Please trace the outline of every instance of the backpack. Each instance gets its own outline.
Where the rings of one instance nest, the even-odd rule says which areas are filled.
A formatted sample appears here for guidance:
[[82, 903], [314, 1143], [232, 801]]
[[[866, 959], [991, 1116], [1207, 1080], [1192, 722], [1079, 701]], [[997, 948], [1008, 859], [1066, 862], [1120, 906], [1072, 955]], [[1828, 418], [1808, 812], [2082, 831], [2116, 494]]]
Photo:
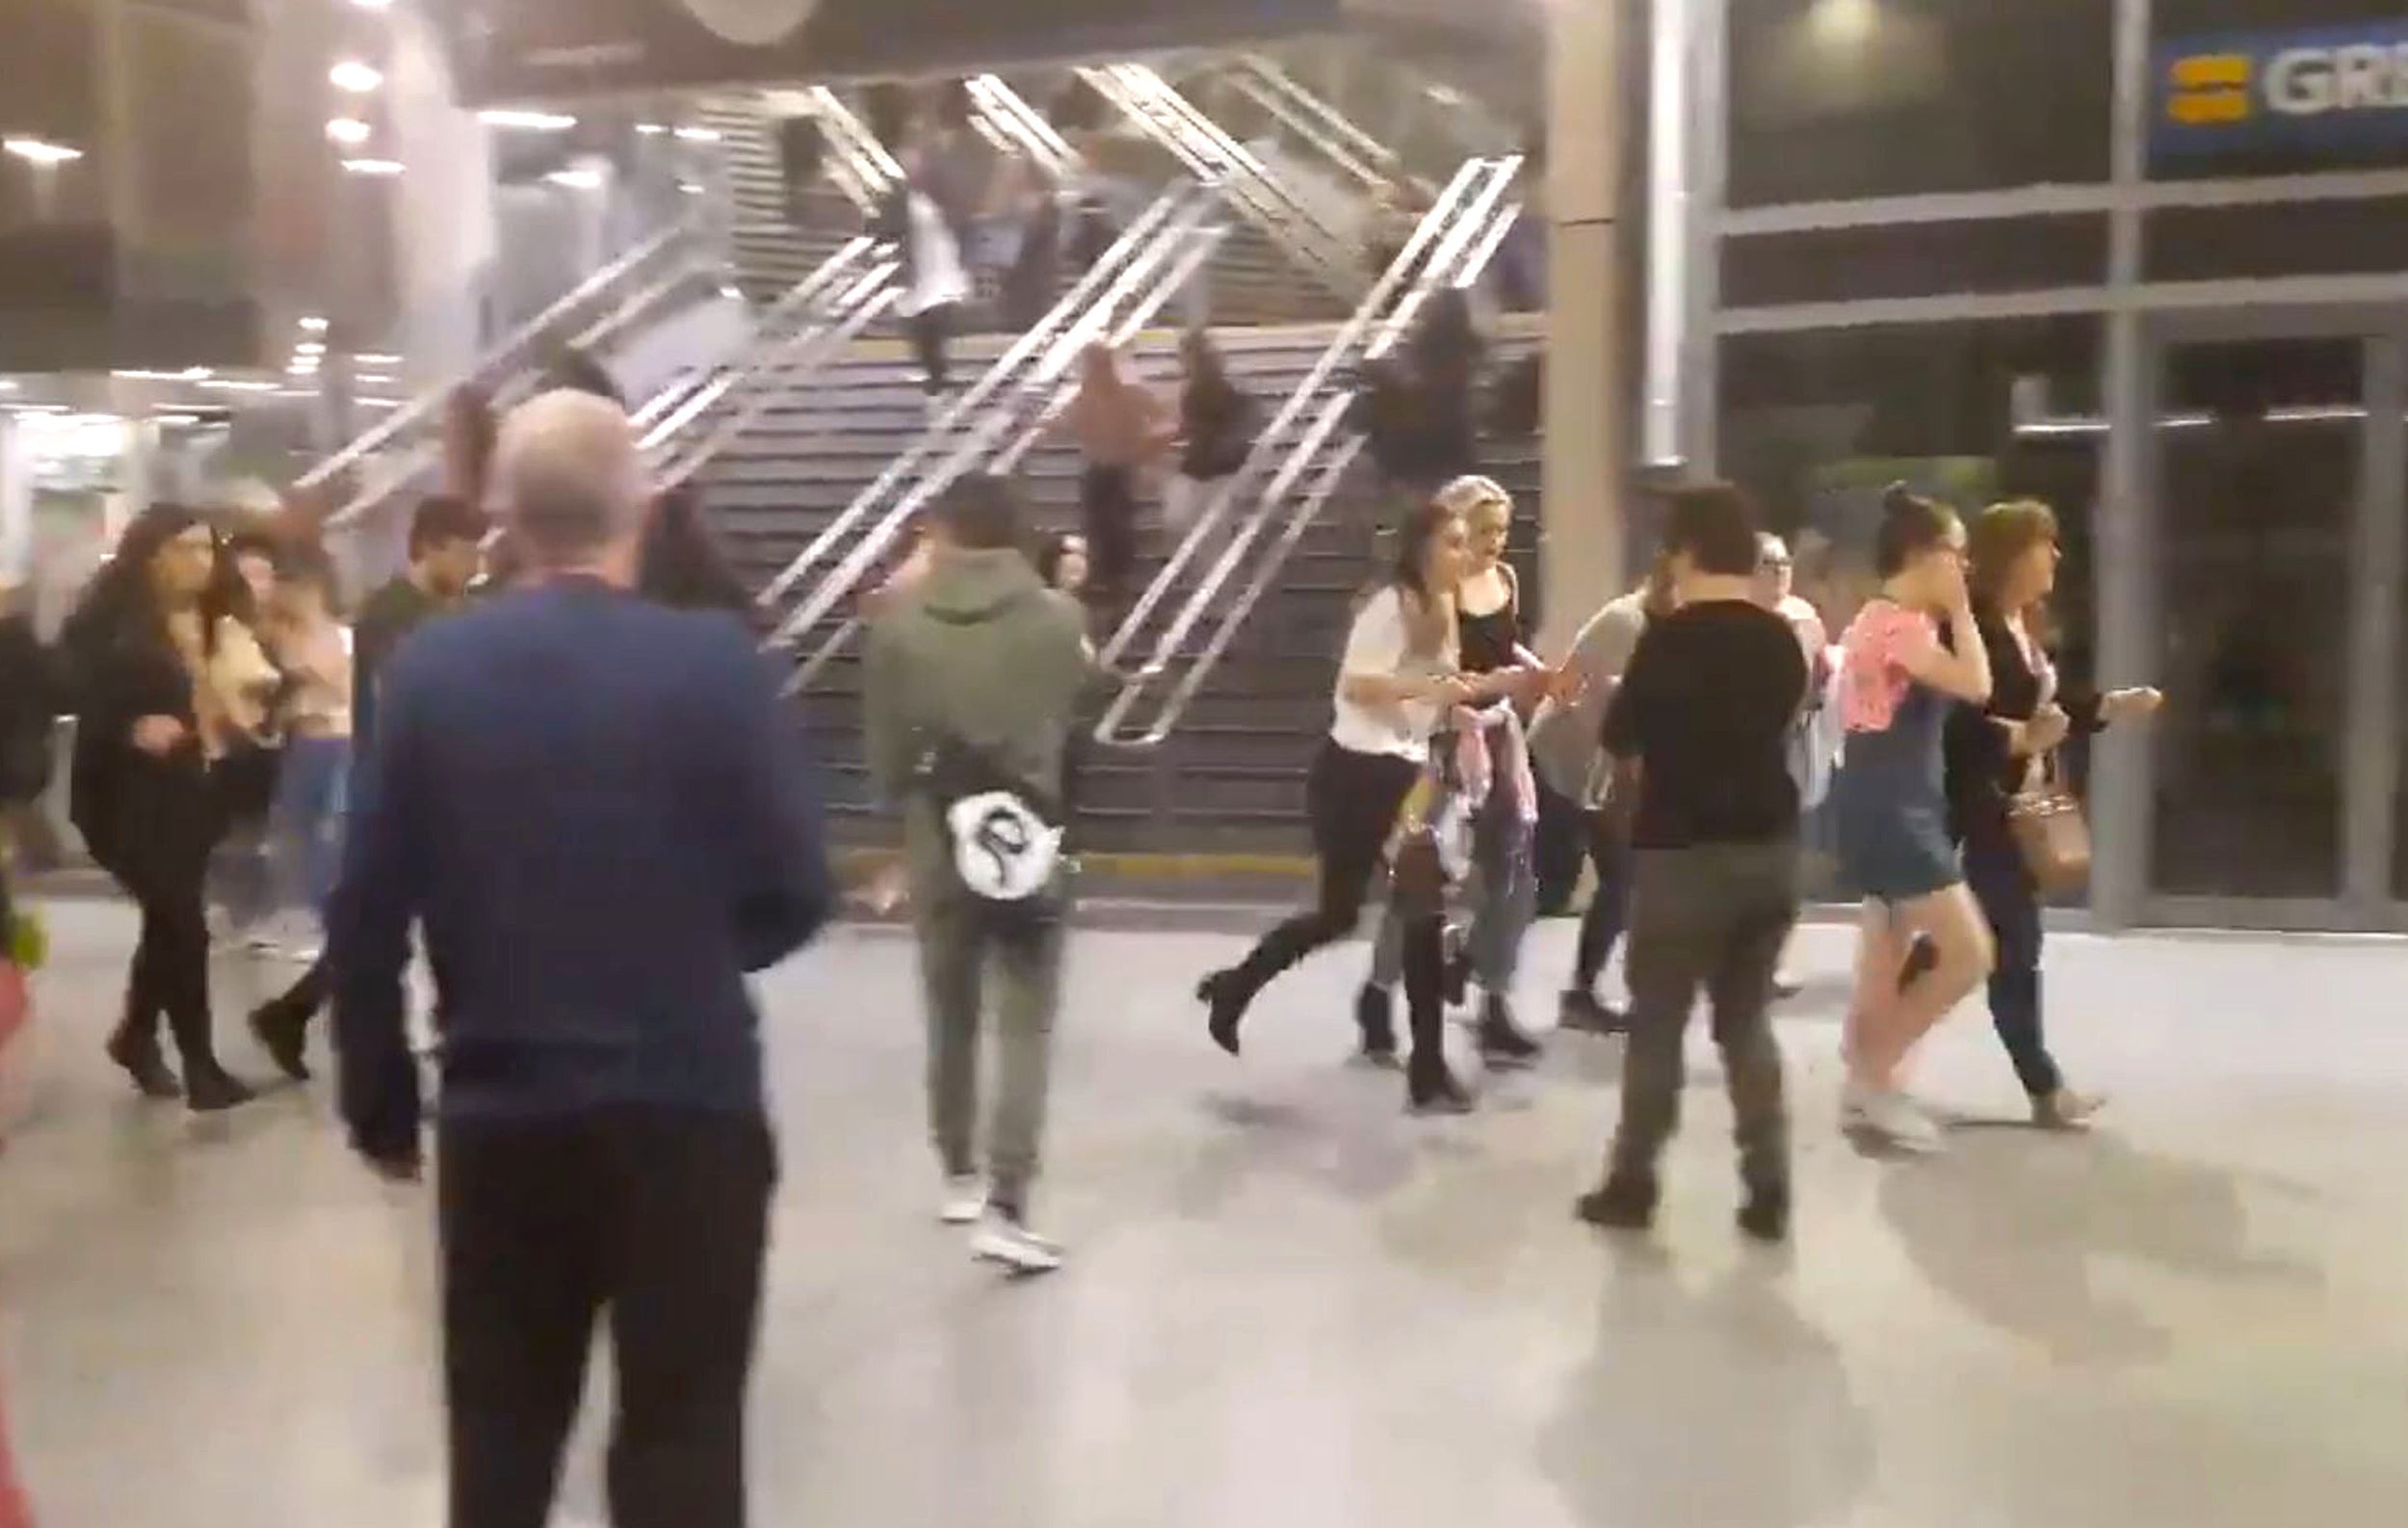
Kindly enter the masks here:
[[954, 737], [940, 738], [923, 761], [919, 775], [949, 840], [954, 871], [963, 890], [987, 912], [992, 922], [1007, 928], [1032, 928], [1052, 920], [1064, 832], [1059, 804], [1002, 771], [986, 753]]

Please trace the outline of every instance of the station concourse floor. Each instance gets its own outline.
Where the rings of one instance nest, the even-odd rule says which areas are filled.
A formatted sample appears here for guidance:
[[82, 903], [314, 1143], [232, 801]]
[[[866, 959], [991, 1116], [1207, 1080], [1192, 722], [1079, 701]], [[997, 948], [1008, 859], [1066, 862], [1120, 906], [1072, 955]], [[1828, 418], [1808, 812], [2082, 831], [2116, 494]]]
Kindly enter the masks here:
[[[909, 943], [882, 931], [841, 930], [767, 984], [773, 1083], [786, 1157], [753, 1408], [754, 1522], [765, 1528], [2400, 1528], [2408, 1515], [2408, 947], [2390, 942], [2058, 936], [2049, 969], [2058, 1051], [2075, 1077], [2116, 1100], [2089, 1139], [2010, 1128], [2021, 1100], [1983, 1016], [1970, 1007], [1932, 1042], [1920, 1081], [1925, 1095], [1975, 1116], [1941, 1160], [1891, 1164], [1859, 1157], [1834, 1128], [1845, 929], [1809, 929], [1797, 954], [1811, 987], [1784, 1023], [1798, 1140], [1798, 1235], [1787, 1256], [1741, 1245], [1717, 1067], [1701, 1032], [1659, 1232], [1617, 1246], [1570, 1219], [1611, 1120], [1616, 1043], [1562, 1039], [1540, 1073], [1493, 1087], [1469, 1120], [1410, 1121], [1396, 1078], [1344, 1066], [1360, 947], [1329, 952], [1266, 994], [1236, 1064], [1208, 1048], [1187, 987], [1240, 947], [1237, 935], [1084, 933], [1075, 939], [1039, 1223], [1071, 1244], [1065, 1272], [1017, 1286], [975, 1266], [932, 1215], [936, 1187], [921, 1126], [919, 1022]], [[443, 1513], [427, 1196], [378, 1183], [347, 1158], [321, 1081], [210, 1124], [131, 1100], [96, 1055], [131, 936], [131, 913], [103, 902], [54, 905], [58, 963], [43, 977], [33, 1107], [0, 1157], [0, 1366], [19, 1454], [44, 1528], [440, 1528]], [[560, 1525], [600, 1524], [598, 1417], [590, 1410], [572, 1448]], [[1554, 922], [1532, 936], [1524, 1008], [1545, 1017], [1573, 930]], [[220, 1004], [237, 1009], [250, 974], [228, 962]], [[226, 1054], [255, 1074], [265, 1063], [237, 1037]]]

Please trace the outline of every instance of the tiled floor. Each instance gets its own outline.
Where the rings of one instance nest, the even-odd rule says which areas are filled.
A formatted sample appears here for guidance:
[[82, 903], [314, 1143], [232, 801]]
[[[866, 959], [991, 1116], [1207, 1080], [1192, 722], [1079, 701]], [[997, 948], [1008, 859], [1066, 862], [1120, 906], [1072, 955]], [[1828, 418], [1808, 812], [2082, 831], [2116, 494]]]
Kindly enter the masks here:
[[[1206, 1048], [1185, 987], [1237, 941], [1204, 935], [1088, 935], [1077, 944], [1044, 1214], [1077, 1260], [1050, 1282], [1009, 1287], [973, 1266], [932, 1219], [933, 1184], [918, 1123], [919, 1040], [908, 947], [886, 935], [841, 934], [771, 983], [775, 1081], [788, 1158], [754, 1413], [757, 1521], [772, 1528], [1317, 1528], [1495, 1523], [1524, 1528], [2024, 1528], [2399, 1527], [2408, 1510], [2408, 948], [2383, 944], [2059, 939], [2050, 968], [2063, 1059], [2117, 1097], [2106, 1130], [2084, 1141], [1999, 1126], [1962, 1129], [1946, 1160], [1899, 1166], [1861, 1160], [1832, 1129], [1840, 931], [1811, 932], [1800, 963], [1819, 980], [1786, 1028], [1799, 1112], [1801, 1232], [1791, 1258], [1743, 1251], [1730, 1229], [1725, 1111], [1703, 1039], [1664, 1224], [1651, 1244], [1614, 1249], [1568, 1219], [1610, 1120], [1611, 1044], [1564, 1041], [1539, 1076], [1500, 1087], [1469, 1120], [1407, 1121], [1393, 1079], [1345, 1068], [1345, 1002], [1361, 955], [1335, 951], [1267, 996], [1241, 1066]], [[119, 909], [60, 909], [61, 962], [46, 980], [33, 1112], [0, 1158], [0, 1358], [24, 1464], [52, 1528], [436, 1528], [441, 1519], [426, 1204], [355, 1170], [331, 1130], [323, 1085], [208, 1126], [124, 1098], [94, 1056], [130, 928]], [[2010, 1074], [1971, 1011], [1933, 1044], [1924, 1091], [1979, 1116], [2016, 1113]], [[599, 1522], [592, 1425], [578, 1438], [563, 1521]], [[1528, 995], [1534, 1009], [1568, 950], [1568, 927], [1536, 935]]]

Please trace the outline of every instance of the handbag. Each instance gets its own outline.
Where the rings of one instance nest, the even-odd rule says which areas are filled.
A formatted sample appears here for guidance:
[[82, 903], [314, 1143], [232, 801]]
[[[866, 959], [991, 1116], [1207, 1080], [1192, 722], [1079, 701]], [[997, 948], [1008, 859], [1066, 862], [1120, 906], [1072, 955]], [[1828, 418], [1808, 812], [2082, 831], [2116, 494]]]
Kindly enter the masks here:
[[2080, 800], [2059, 782], [2053, 753], [2041, 772], [2041, 778], [2011, 798], [2006, 811], [2009, 830], [2033, 883], [2044, 895], [2065, 892], [2081, 886], [2089, 877], [2092, 859], [2092, 838]]

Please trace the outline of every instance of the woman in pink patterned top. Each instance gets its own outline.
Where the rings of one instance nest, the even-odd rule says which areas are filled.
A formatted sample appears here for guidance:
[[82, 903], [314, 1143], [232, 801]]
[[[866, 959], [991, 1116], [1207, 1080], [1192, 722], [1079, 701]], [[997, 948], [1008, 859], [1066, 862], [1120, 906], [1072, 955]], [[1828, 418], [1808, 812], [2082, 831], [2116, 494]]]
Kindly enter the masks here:
[[[1966, 885], [1950, 835], [1944, 761], [1944, 725], [1957, 701], [1984, 702], [1992, 686], [1987, 655], [1977, 641], [1952, 653], [1940, 641], [1936, 619], [1947, 616], [1958, 630], [1973, 630], [1964, 561], [1965, 530], [1952, 511], [1894, 487], [1885, 498], [1874, 565], [1882, 589], [1861, 611], [1842, 641], [1842, 693], [1847, 738], [1831, 796], [1843, 871], [1867, 901], [1845, 1045], [1849, 1073], [1844, 1103], [1845, 1127], [1904, 1150], [1928, 1151], [1940, 1146], [1938, 1127], [1902, 1093], [1898, 1075], [1915, 1044], [1986, 977], [1993, 960], [1991, 935]], [[1901, 988], [1898, 974], [1916, 938], [1928, 939], [1936, 959]]]

